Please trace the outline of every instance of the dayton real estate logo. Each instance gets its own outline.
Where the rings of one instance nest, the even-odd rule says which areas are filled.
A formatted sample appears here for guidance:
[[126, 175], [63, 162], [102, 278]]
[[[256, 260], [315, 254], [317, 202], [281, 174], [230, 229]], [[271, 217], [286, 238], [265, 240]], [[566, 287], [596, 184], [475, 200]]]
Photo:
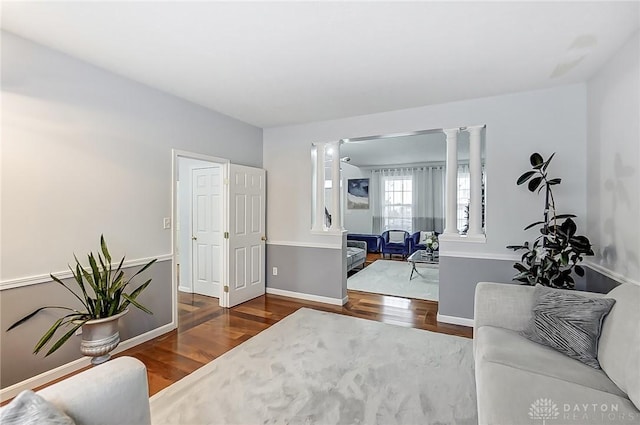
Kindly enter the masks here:
[[531, 404], [529, 411], [529, 417], [533, 420], [542, 420], [542, 425], [546, 425], [546, 420], [556, 419], [560, 414], [559, 410], [556, 404], [550, 399], [546, 398], [542, 398], [537, 400]]

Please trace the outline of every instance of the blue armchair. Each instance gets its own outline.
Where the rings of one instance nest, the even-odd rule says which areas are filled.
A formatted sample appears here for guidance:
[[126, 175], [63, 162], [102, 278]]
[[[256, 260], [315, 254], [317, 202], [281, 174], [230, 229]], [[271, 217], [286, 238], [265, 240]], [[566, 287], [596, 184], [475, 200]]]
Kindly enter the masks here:
[[[409, 253], [412, 254], [416, 251], [419, 250], [423, 250], [427, 249], [425, 245], [420, 243], [421, 236], [421, 232], [420, 231], [413, 233], [409, 238]], [[438, 234], [440, 233], [434, 231], [435, 232], [431, 232], [436, 236], [440, 235]], [[434, 250], [438, 252], [438, 249]]]
[[387, 230], [382, 233], [381, 238], [381, 246], [380, 244], [381, 252], [383, 257], [387, 254], [391, 255], [395, 254], [405, 256], [409, 255], [409, 234], [407, 231], [399, 230]]

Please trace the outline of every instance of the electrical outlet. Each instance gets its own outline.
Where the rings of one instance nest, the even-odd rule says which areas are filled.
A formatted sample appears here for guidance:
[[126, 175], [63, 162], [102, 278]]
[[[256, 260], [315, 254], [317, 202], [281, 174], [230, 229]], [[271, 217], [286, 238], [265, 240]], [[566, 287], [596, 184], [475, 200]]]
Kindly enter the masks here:
[[272, 270], [272, 274], [273, 276], [277, 276], [278, 274], [278, 269], [277, 267], [273, 267]]
[[166, 229], [170, 229], [171, 227], [171, 221], [170, 217], [165, 217], [163, 220], [163, 228]]

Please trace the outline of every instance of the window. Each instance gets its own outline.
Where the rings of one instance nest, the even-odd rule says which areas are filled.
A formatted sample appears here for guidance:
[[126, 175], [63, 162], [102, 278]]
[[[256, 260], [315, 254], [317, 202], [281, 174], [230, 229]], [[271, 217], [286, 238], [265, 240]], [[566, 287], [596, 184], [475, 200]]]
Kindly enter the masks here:
[[384, 184], [383, 214], [384, 220], [383, 225], [385, 230], [405, 230], [411, 233], [412, 227], [412, 189], [413, 184], [411, 177], [400, 176], [402, 177], [384, 177]]
[[[468, 165], [462, 165], [458, 167], [457, 188], [457, 229], [460, 234], [466, 234], [469, 228], [469, 216], [470, 194], [470, 174]], [[485, 221], [485, 201], [484, 197], [485, 177], [486, 179], [484, 167], [482, 169], [482, 226], [484, 229]]]
[[466, 234], [468, 229], [469, 221], [469, 211], [468, 211], [470, 199], [470, 175], [469, 168], [466, 164], [458, 167], [457, 182], [457, 229], [459, 233]]

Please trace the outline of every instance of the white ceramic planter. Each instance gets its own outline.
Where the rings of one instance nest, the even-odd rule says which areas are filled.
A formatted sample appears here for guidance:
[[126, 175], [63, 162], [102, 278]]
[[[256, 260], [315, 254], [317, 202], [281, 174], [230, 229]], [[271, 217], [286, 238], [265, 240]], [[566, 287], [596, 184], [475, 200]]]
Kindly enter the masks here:
[[91, 363], [97, 365], [109, 360], [111, 351], [117, 347], [120, 341], [118, 325], [118, 319], [128, 313], [128, 308], [122, 312], [116, 315], [105, 318], [91, 320], [85, 323], [82, 327], [82, 340], [80, 346], [80, 350], [83, 355], [92, 357]]

